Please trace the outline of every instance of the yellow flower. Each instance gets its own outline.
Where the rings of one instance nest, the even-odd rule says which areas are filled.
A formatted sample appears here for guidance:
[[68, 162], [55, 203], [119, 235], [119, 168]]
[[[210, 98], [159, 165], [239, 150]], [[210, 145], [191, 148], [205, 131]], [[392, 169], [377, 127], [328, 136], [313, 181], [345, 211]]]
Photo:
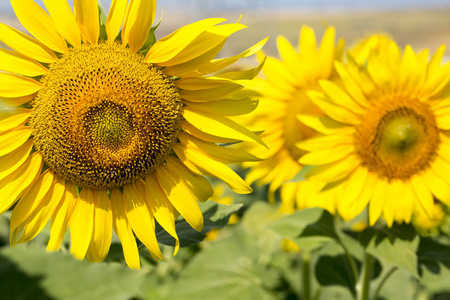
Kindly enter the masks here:
[[431, 212], [432, 213], [428, 215], [419, 210], [413, 215], [412, 222], [418, 230], [423, 231], [431, 231], [436, 229], [444, 222], [446, 215], [443, 205], [440, 203], [435, 203]]
[[203, 218], [197, 200], [204, 201], [212, 195], [212, 188], [203, 175], [219, 177], [238, 193], [249, 193], [252, 189], [225, 164], [257, 159], [245, 152], [220, 146], [215, 143], [244, 140], [262, 142], [255, 134], [230, 120], [228, 116], [246, 113], [255, 107], [254, 93], [248, 88], [260, 67], [247, 71], [216, 74], [222, 69], [260, 50], [265, 40], [231, 58], [215, 59], [228, 36], [244, 28], [241, 23], [220, 25], [225, 19], [206, 19], [183, 27], [156, 42], [148, 49], [155, 12], [156, 0], [113, 0], [107, 19], [100, 20], [97, 0], [73, 0], [74, 14], [66, 1], [43, 0], [50, 15], [32, 0], [11, 0], [14, 11], [22, 24], [36, 39], [26, 35], [4, 24], [0, 24], [0, 40], [14, 51], [0, 49], [0, 94], [0, 98], [16, 108], [3, 109], [0, 113], [0, 214], [17, 202], [11, 216], [11, 244], [28, 241], [35, 237], [51, 218], [51, 234], [47, 249], [51, 251], [58, 250], [65, 232], [70, 226], [71, 252], [76, 258], [102, 262], [109, 250], [113, 227], [121, 241], [126, 262], [132, 268], [140, 268], [139, 256], [134, 234], [148, 248], [153, 257], [163, 259], [155, 234], [155, 220], [176, 240], [175, 253], [179, 246], [174, 220], [181, 214], [195, 230], [202, 230]]
[[252, 113], [245, 117], [247, 124], [253, 124], [253, 129], [263, 131], [261, 138], [267, 143], [269, 150], [248, 145], [249, 152], [266, 160], [259, 162], [247, 163], [243, 166], [252, 168], [245, 179], [249, 184], [255, 181], [260, 185], [269, 184], [269, 199], [274, 202], [274, 192], [281, 187], [282, 211], [289, 212], [307, 207], [322, 207], [328, 209], [331, 213], [335, 211], [334, 204], [322, 195], [316, 195], [323, 186], [313, 185], [306, 181], [296, 182], [287, 182], [302, 170], [303, 166], [298, 160], [304, 152], [296, 147], [296, 143], [313, 136], [318, 133], [298, 121], [298, 114], [323, 115], [323, 112], [306, 96], [307, 90], [319, 90], [318, 80], [336, 78], [333, 63], [334, 59], [341, 59], [343, 48], [343, 39], [335, 46], [335, 28], [327, 28], [319, 48], [316, 44], [316, 38], [313, 30], [307, 26], [303, 26], [300, 33], [299, 52], [282, 36], [278, 37], [277, 42], [281, 60], [273, 57], [267, 57], [263, 70], [266, 79], [261, 79], [262, 90], [258, 108]]
[[365, 66], [356, 65], [351, 58], [346, 66], [337, 61], [335, 67], [341, 79], [340, 85], [325, 80], [318, 82], [325, 93], [313, 92], [308, 93], [314, 103], [320, 107], [329, 117], [323, 119], [313, 116], [300, 117], [303, 121], [324, 135], [297, 144], [299, 148], [310, 152], [301, 158], [300, 163], [317, 166], [306, 175], [310, 181], [328, 182], [328, 192], [333, 191], [338, 200], [337, 205], [338, 211], [344, 219], [350, 219], [362, 212], [365, 207], [369, 205], [369, 224], [372, 225], [383, 215], [389, 227], [395, 222], [410, 222], [413, 211], [418, 210], [430, 216], [433, 210], [433, 196], [450, 205], [450, 182], [447, 175], [450, 170], [450, 139], [447, 134], [450, 127], [450, 119], [448, 93], [450, 72], [449, 65], [440, 66], [444, 51], [442, 46], [429, 61], [428, 50], [415, 55], [410, 45], [405, 48], [403, 55], [395, 43], [391, 41], [379, 51], [372, 51]]

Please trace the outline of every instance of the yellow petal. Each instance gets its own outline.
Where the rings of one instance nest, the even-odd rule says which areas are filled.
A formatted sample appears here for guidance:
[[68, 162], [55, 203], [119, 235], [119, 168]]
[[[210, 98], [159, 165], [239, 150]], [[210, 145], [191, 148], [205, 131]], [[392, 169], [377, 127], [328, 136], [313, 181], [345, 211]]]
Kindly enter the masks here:
[[111, 202], [108, 196], [106, 191], [102, 190], [93, 190], [94, 206], [94, 218], [92, 238], [89, 246], [91, 255], [91, 261], [96, 262], [100, 262], [104, 260], [108, 253], [110, 248], [112, 237], [112, 213]]
[[0, 73], [0, 97], [12, 98], [26, 96], [34, 93], [41, 89], [41, 83], [38, 82], [30, 78], [25, 77], [11, 74], [4, 73]]
[[60, 247], [66, 231], [69, 225], [73, 210], [75, 206], [76, 202], [76, 194], [75, 185], [67, 181], [66, 185], [65, 192], [62, 198], [62, 201], [60, 201], [53, 214], [51, 222], [50, 237], [46, 250], [49, 251], [57, 251]]
[[159, 183], [161, 187], [174, 207], [195, 230], [200, 231], [203, 229], [203, 215], [194, 196], [184, 183], [179, 174], [170, 172], [164, 165], [157, 168], [156, 173]]
[[28, 188], [33, 181], [37, 178], [41, 171], [43, 163], [41, 155], [34, 154], [28, 158], [27, 161], [23, 164], [16, 170], [2, 180], [0, 182], [0, 193], [2, 196], [2, 201], [0, 201], [0, 214], [3, 213], [13, 205], [22, 195]]
[[179, 248], [179, 240], [178, 236], [176, 232], [174, 215], [173, 211], [173, 207], [171, 203], [157, 181], [156, 175], [154, 174], [147, 175], [145, 179], [145, 192], [147, 204], [150, 210], [154, 216], [156, 220], [171, 236], [175, 238], [176, 242], [175, 250], [174, 255], [178, 252]]
[[214, 160], [206, 156], [199, 151], [193, 148], [183, 148], [174, 146], [173, 148], [177, 154], [180, 159], [186, 164], [188, 168], [195, 172], [188, 164], [192, 164], [197, 167], [201, 174], [216, 177], [224, 181], [231, 189], [237, 193], [242, 194], [247, 194], [253, 191], [248, 184], [238, 175], [230, 168], [224, 164], [220, 162]]
[[122, 193], [118, 189], [114, 189], [111, 194], [111, 203], [113, 215], [113, 228], [120, 240], [122, 245], [125, 260], [128, 266], [133, 269], [140, 269], [140, 263], [139, 254], [135, 238], [132, 231], [131, 226], [127, 218], [125, 211]]
[[[50, 219], [51, 216], [59, 204], [63, 196], [65, 189], [65, 179], [60, 179], [57, 181], [55, 181], [53, 185], [39, 206], [35, 210], [30, 217], [23, 221], [25, 224], [25, 226], [18, 242], [20, 243], [27, 242], [32, 239], [38, 234], [39, 234]], [[19, 223], [19, 228], [24, 225]]]
[[330, 163], [344, 159], [344, 158], [355, 151], [355, 147], [352, 145], [342, 145], [337, 147], [325, 149], [321, 151], [317, 151], [306, 154], [299, 159], [299, 163], [306, 165], [321, 165]]
[[205, 31], [211, 27], [226, 20], [225, 19], [217, 18], [212, 18], [210, 19], [205, 19], [182, 27], [170, 35], [158, 40], [152, 47], [149, 51], [146, 56], [146, 60], [152, 63], [161, 63], [169, 60], [174, 57], [184, 49], [197, 37]]
[[16, 97], [10, 98], [0, 97], [0, 105], [2, 105], [6, 107], [16, 107], [26, 103], [34, 99], [34, 98], [36, 94], [33, 94], [29, 95], [21, 97]]
[[345, 124], [358, 125], [361, 123], [360, 116], [352, 112], [348, 109], [338, 104], [335, 104], [330, 101], [328, 97], [321, 93], [316, 91], [310, 90], [307, 94], [310, 99], [330, 117], [337, 121]]
[[148, 34], [152, 26], [154, 20], [156, 7], [156, 0], [131, 0], [128, 7], [126, 19], [125, 19], [122, 31], [122, 41], [124, 46], [129, 45], [132, 52], [135, 53], [143, 46], [147, 39]]
[[233, 121], [225, 117], [221, 116], [214, 116], [200, 111], [192, 110], [194, 109], [185, 108], [184, 113], [184, 117], [188, 122], [202, 131], [209, 134], [227, 138], [248, 141], [254, 141], [264, 146], [265, 146], [264, 142], [255, 134], [252, 132]]
[[197, 149], [205, 154], [211, 158], [217, 161], [227, 164], [244, 162], [245, 161], [260, 161], [260, 159], [251, 154], [240, 149], [233, 148], [229, 147], [220, 146], [212, 143], [205, 142], [190, 135], [186, 133], [179, 133], [178, 137], [182, 145], [186, 147], [193, 147]]
[[325, 80], [320, 80], [319, 83], [320, 87], [323, 89], [324, 93], [328, 95], [334, 102], [339, 104], [339, 105], [344, 107], [356, 114], [366, 114], [366, 109], [362, 107], [352, 98], [349, 95], [333, 82]]
[[150, 212], [145, 200], [145, 188], [140, 180], [137, 180], [135, 184], [129, 184], [124, 186], [123, 201], [124, 199], [124, 206], [127, 218], [134, 232], [139, 239], [149, 250], [152, 254], [163, 260], [163, 257], [158, 244], [155, 233], [154, 217]]
[[92, 190], [87, 188], [83, 188], [77, 198], [70, 221], [70, 230], [71, 242], [70, 253], [76, 258], [82, 260], [85, 256], [92, 238], [94, 222], [94, 202]]
[[345, 68], [342, 62], [336, 61], [335, 64], [336, 71], [337, 71], [344, 85], [346, 90], [353, 99], [362, 106], [365, 107], [369, 107], [369, 103], [366, 98], [362, 90], [358, 84]]
[[211, 197], [214, 192], [209, 181], [205, 177], [194, 174], [184, 165], [182, 164], [180, 160], [169, 156], [166, 159], [167, 164], [166, 165], [169, 172], [174, 173], [178, 173], [183, 180], [186, 185], [196, 197], [198, 201], [205, 201]]
[[374, 188], [374, 193], [369, 205], [369, 220], [370, 226], [373, 226], [381, 215], [381, 214], [383, 210], [386, 199], [387, 190], [389, 185], [388, 182], [382, 179], [379, 179], [376, 184]]
[[31, 59], [26, 56], [21, 54], [14, 51], [4, 49], [0, 49], [0, 70], [11, 73], [19, 74], [27, 76], [32, 77], [43, 75], [48, 73], [48, 70], [39, 63]]
[[255, 110], [258, 105], [258, 100], [254, 100], [251, 98], [245, 98], [241, 100], [223, 100], [200, 103], [184, 101], [185, 104], [197, 110], [202, 110], [208, 113], [220, 115], [225, 116], [233, 116], [247, 114]]
[[47, 193], [51, 190], [56, 180], [54, 173], [47, 170], [39, 176], [38, 180], [35, 182], [21, 199], [15, 207], [11, 215], [10, 225], [11, 231], [19, 227], [39, 206], [44, 200], [48, 200], [51, 195], [50, 191], [50, 195], [46, 197]]
[[224, 41], [232, 34], [247, 27], [242, 24], [227, 24], [225, 25], [220, 25], [212, 27], [208, 29], [189, 44], [186, 48], [181, 51], [175, 56], [169, 60], [160, 63], [158, 65], [167, 66], [184, 63], [189, 61], [198, 57], [219, 45], [223, 44]]
[[65, 40], [60, 36], [52, 19], [38, 4], [31, 0], [11, 0], [11, 4], [17, 17], [24, 27], [36, 38], [51, 49], [57, 52], [64, 53], [68, 51], [68, 49]]
[[16, 170], [22, 165], [23, 165], [29, 156], [33, 145], [33, 141], [31, 139], [24, 143], [24, 144], [14, 151], [4, 156], [0, 156], [0, 180], [4, 179], [5, 177], [9, 175]]
[[405, 188], [403, 183], [399, 180], [392, 180], [389, 184], [387, 190], [386, 200], [386, 204], [383, 210], [383, 215], [388, 227], [392, 227], [394, 220], [394, 216], [398, 216], [397, 210], [402, 208], [399, 199], [403, 198]]
[[40, 42], [7, 25], [0, 23], [0, 40], [9, 47], [26, 56], [37, 60], [44, 63], [50, 63], [54, 62], [59, 59], [52, 50]]
[[433, 207], [434, 203], [432, 191], [430, 189], [424, 181], [421, 174], [415, 174], [411, 179], [411, 185], [416, 196], [417, 203], [430, 218], [432, 215]]
[[0, 157], [11, 152], [15, 150], [21, 146], [27, 141], [31, 134], [31, 128], [26, 126], [22, 126], [12, 130], [0, 133]]
[[88, 44], [95, 44], [98, 42], [100, 30], [99, 26], [99, 14], [98, 5], [96, 0], [73, 0], [73, 4], [76, 20], [82, 33], [83, 41]]
[[327, 79], [331, 76], [333, 69], [333, 62], [335, 59], [336, 50], [335, 49], [335, 30], [333, 27], [329, 27], [324, 34], [321, 43], [319, 51], [319, 61], [321, 64], [319, 68], [320, 73], [319, 77]]
[[65, 0], [43, 0], [46, 7], [53, 20], [60, 35], [68, 42], [73, 46], [77, 48], [81, 48], [81, 33], [77, 23], [74, 15], [67, 1]]
[[29, 118], [31, 111], [30, 109], [20, 108], [3, 108], [5, 109], [0, 109], [0, 132], [9, 130], [19, 126], [24, 124], [23, 123]]
[[338, 147], [343, 145], [348, 146], [353, 145], [354, 141], [354, 137], [351, 135], [343, 135], [333, 134], [331, 135], [325, 135], [312, 138], [302, 141], [295, 145], [299, 148], [308, 151], [323, 151], [332, 148]]
[[298, 120], [304, 124], [323, 134], [341, 134], [349, 132], [351, 135], [354, 131], [354, 128], [351, 126], [347, 126], [344, 124], [336, 121], [328, 117], [324, 116], [315, 116], [303, 114], [297, 116]]
[[215, 143], [233, 143], [240, 142], [240, 140], [226, 138], [220, 137], [216, 135], [212, 135], [204, 132], [196, 128], [196, 127], [189, 123], [185, 120], [184, 120], [180, 122], [183, 129], [183, 130], [196, 137], [205, 141]]
[[436, 198], [447, 205], [449, 205], [450, 203], [450, 184], [447, 182], [437, 174], [435, 173], [433, 169], [431, 169], [425, 174], [424, 175], [425, 179], [430, 190]]
[[314, 168], [306, 174], [306, 179], [313, 179], [317, 181], [334, 182], [346, 177], [358, 166], [360, 165], [360, 161], [359, 156], [355, 155], [356, 154], [351, 154], [341, 161], [339, 161], [325, 165], [318, 166]]
[[113, 0], [107, 17], [105, 25], [109, 43], [113, 43], [119, 33], [125, 17], [127, 9], [128, 0]]
[[266, 42], [267, 42], [268, 38], [265, 38], [253, 46], [249, 48], [241, 53], [237, 55], [227, 58], [216, 59], [205, 65], [201, 66], [198, 70], [199, 75], [202, 74], [208, 74], [216, 72], [225, 68], [231, 65], [239, 60], [239, 59], [251, 56], [255, 54], [262, 49]]

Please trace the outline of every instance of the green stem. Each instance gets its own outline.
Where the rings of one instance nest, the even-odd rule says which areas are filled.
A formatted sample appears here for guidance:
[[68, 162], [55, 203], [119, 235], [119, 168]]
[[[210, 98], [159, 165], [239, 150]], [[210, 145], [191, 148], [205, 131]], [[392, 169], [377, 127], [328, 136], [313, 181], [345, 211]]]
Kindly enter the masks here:
[[363, 271], [361, 275], [360, 280], [357, 285], [356, 289], [357, 293], [357, 299], [360, 300], [368, 300], [369, 298], [369, 293], [370, 283], [372, 272], [373, 258], [369, 253], [365, 253], [364, 265], [363, 266]]
[[377, 288], [374, 293], [373, 297], [372, 298], [373, 300], [377, 300], [378, 299], [378, 295], [384, 285], [389, 277], [399, 268], [396, 267], [392, 267], [382, 280], [379, 284]]
[[304, 251], [302, 255], [302, 271], [303, 291], [303, 295], [302, 300], [310, 300], [311, 289], [310, 285], [311, 285], [310, 275], [311, 277], [310, 266], [310, 252], [308, 251]]

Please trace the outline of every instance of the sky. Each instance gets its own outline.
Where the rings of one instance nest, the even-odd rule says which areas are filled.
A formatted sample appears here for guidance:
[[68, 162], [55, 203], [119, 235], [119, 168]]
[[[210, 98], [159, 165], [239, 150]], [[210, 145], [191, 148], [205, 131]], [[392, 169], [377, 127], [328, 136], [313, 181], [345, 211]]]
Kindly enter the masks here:
[[[318, 10], [334, 10], [377, 9], [407, 9], [437, 7], [450, 7], [450, 0], [375, 0], [316, 0], [160, 0], [157, 5], [166, 8], [176, 8], [186, 10], [194, 10], [199, 9], [211, 11], [218, 10], [225, 10], [274, 9], [288, 9], [293, 8], [311, 10], [317, 9]], [[11, 5], [8, 0], [0, 0], [0, 13], [12, 13]], [[101, 0], [107, 11], [112, 0]], [[42, 0], [35, 0], [36, 3], [42, 4]], [[73, 1], [69, 0], [70, 4]]]

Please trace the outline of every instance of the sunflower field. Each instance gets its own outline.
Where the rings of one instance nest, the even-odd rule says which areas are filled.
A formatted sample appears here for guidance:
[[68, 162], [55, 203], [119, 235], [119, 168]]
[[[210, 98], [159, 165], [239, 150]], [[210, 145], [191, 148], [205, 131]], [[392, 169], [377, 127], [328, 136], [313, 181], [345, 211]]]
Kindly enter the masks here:
[[414, 9], [394, 6], [377, 11], [369, 4], [359, 9], [344, 1], [349, 12], [336, 11], [337, 6], [318, 5], [310, 12], [298, 4], [288, 7], [262, 0], [247, 5], [222, 3], [212, 10], [208, 3], [146, 0], [9, 0], [10, 14], [0, 14], [0, 299], [82, 299], [319, 300], [342, 299], [369, 300], [450, 300], [450, 65], [446, 43], [450, 43], [450, 1], [432, 1]]

